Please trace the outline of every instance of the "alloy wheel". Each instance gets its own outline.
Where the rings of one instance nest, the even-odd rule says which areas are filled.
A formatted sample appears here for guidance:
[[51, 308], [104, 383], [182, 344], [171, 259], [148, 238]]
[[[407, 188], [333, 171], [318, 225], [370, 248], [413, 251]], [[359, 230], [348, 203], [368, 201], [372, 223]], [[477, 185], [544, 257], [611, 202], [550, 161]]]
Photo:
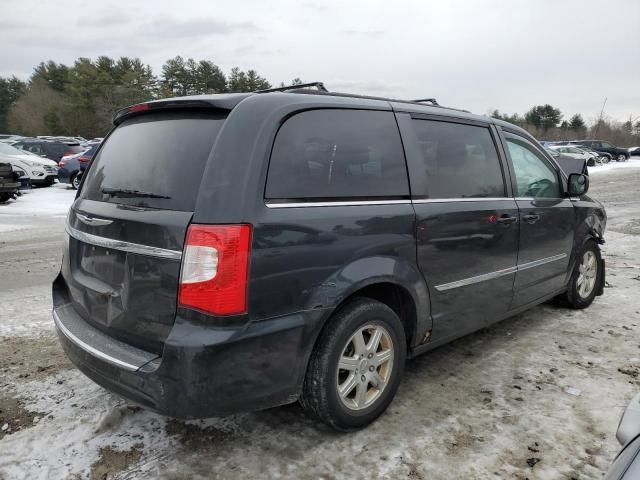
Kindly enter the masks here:
[[581, 298], [588, 298], [595, 286], [597, 275], [597, 262], [596, 255], [590, 249], [584, 253], [581, 264], [579, 266], [579, 274], [576, 282], [576, 286], [578, 294]]
[[393, 368], [394, 354], [394, 346], [390, 335], [386, 329], [380, 325], [371, 323], [358, 329], [347, 342], [342, 351], [337, 368], [337, 384], [338, 396], [345, 407], [351, 410], [362, 410], [372, 405], [380, 396], [389, 382]]

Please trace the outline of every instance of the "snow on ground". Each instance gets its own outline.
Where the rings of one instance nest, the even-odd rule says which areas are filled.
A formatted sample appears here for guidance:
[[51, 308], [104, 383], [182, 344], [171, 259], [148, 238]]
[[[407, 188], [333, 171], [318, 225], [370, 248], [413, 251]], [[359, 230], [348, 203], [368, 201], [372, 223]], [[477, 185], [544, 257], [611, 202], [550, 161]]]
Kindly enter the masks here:
[[[15, 433], [11, 438], [11, 451], [0, 457], [0, 469], [8, 478], [43, 479], [67, 478], [77, 475], [88, 478], [92, 464], [102, 448], [109, 447], [122, 451], [138, 448], [146, 456], [154, 456], [150, 447], [167, 449], [177, 442], [173, 437], [164, 435], [165, 419], [160, 416], [128, 407], [125, 402], [112, 395], [105, 395], [105, 391], [95, 384], [87, 383], [86, 379], [72, 369], [42, 381], [34, 381], [23, 384], [20, 389], [20, 396], [30, 399], [23, 404], [24, 408], [37, 413], [32, 422], [33, 426]], [[63, 423], [58, 421], [50, 414], [53, 410], [58, 419], [66, 419]]]
[[590, 194], [606, 203], [610, 219], [604, 250], [609, 286], [590, 308], [579, 312], [546, 304], [468, 336], [408, 363], [404, 381], [388, 412], [367, 429], [351, 434], [337, 434], [308, 419], [297, 405], [203, 421], [180, 422], [129, 406], [126, 401], [99, 387], [73, 368], [59, 347], [51, 326], [49, 284], [57, 272], [64, 217], [75, 193], [61, 186], [35, 190], [0, 210], [0, 226], [20, 225], [26, 228], [0, 231], [0, 384], [0, 479], [67, 478], [314, 478], [515, 479], [600, 478], [617, 451], [614, 433], [623, 407], [640, 388], [640, 295], [640, 235], [635, 222], [640, 222], [640, 170], [615, 171], [640, 165], [638, 161], [614, 164], [592, 180]]
[[4, 204], [0, 204], [0, 218], [5, 217], [39, 217], [44, 216], [56, 218], [65, 217], [68, 210], [75, 197], [76, 191], [70, 188], [68, 184], [61, 183], [57, 183], [50, 187], [32, 188], [34, 189], [24, 191], [24, 195], [15, 200]]
[[624, 162], [620, 162], [612, 161], [606, 164], [592, 167], [589, 167], [589, 176], [605, 172], [614, 171], [632, 168], [640, 168], [640, 157], [631, 157], [630, 159]]
[[6, 203], [0, 203], [0, 234], [37, 227], [45, 223], [60, 223], [60, 220], [66, 218], [67, 213], [75, 197], [76, 191], [72, 189], [66, 184], [58, 183], [50, 187], [44, 187], [23, 191], [23, 195]]

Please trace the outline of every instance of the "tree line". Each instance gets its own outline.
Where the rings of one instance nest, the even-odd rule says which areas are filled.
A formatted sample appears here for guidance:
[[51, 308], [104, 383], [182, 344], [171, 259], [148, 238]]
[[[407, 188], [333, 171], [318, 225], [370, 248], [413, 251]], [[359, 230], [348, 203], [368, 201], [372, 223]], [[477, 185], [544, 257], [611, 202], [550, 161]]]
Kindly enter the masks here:
[[519, 126], [527, 130], [539, 140], [574, 140], [591, 138], [608, 141], [618, 146], [638, 146], [640, 142], [640, 117], [631, 117], [622, 123], [606, 118], [601, 114], [588, 125], [581, 114], [576, 114], [564, 120], [561, 110], [548, 104], [533, 107], [523, 115], [515, 113], [511, 115], [501, 113], [496, 109], [488, 113], [491, 117], [503, 120]]
[[[236, 66], [226, 73], [211, 60], [185, 59], [179, 56], [169, 59], [163, 64], [159, 75], [154, 74], [153, 69], [138, 58], [122, 57], [115, 59], [101, 55], [96, 60], [80, 57], [71, 66], [51, 61], [39, 63], [26, 83], [14, 76], [6, 78], [0, 77], [0, 133], [11, 133], [25, 135], [79, 135], [89, 138], [103, 135], [110, 129], [113, 113], [126, 106], [145, 101], [176, 96], [233, 92], [246, 92], [270, 88], [272, 84], [253, 69], [243, 71]], [[523, 115], [516, 114], [508, 115], [493, 109], [489, 115], [521, 126], [540, 139], [552, 140], [590, 138], [598, 138], [623, 146], [640, 145], [640, 120], [631, 118], [623, 123], [600, 117], [588, 124], [579, 113], [566, 119], [558, 108], [548, 104], [533, 107]], [[289, 84], [302, 84], [298, 77]]]
[[[246, 92], [269, 88], [272, 84], [253, 69], [244, 71], [237, 67], [226, 73], [216, 64], [208, 60], [185, 59], [179, 56], [166, 61], [162, 67], [160, 75], [155, 75], [150, 66], [144, 63], [138, 58], [121, 57], [116, 59], [101, 55], [96, 60], [80, 57], [70, 66], [52, 61], [43, 62], [36, 66], [30, 78], [25, 82], [16, 77], [0, 78], [0, 133], [12, 133], [26, 135], [80, 135], [86, 137], [102, 136], [110, 129], [113, 112], [129, 105], [150, 100], [177, 96], [231, 92]], [[301, 79], [294, 79], [297, 84]]]

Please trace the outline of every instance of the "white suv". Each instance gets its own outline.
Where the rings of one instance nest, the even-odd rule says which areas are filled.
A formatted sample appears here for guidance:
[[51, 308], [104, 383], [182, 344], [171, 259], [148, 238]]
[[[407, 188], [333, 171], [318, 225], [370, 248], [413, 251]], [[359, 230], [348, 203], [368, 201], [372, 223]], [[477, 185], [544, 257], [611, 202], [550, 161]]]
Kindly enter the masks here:
[[10, 145], [0, 142], [0, 157], [3, 162], [9, 163], [16, 169], [23, 170], [30, 180], [32, 185], [52, 185], [58, 177], [58, 167], [55, 161], [24, 151], [18, 149]]

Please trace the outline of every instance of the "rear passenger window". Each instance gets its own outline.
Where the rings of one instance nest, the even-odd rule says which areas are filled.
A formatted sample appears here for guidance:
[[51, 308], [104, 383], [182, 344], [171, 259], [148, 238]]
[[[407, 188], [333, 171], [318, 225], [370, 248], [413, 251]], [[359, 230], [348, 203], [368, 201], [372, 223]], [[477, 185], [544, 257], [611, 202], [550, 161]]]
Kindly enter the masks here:
[[282, 125], [275, 139], [270, 162], [265, 195], [267, 199], [339, 199], [357, 197], [401, 197], [409, 195], [408, 180], [403, 151], [396, 122], [393, 113], [376, 111], [327, 109], [302, 112], [290, 118]]
[[433, 199], [505, 197], [505, 186], [499, 158], [489, 128], [455, 123], [417, 119], [412, 121], [423, 161], [422, 169], [426, 179], [427, 192], [414, 192], [419, 195], [425, 195]]

